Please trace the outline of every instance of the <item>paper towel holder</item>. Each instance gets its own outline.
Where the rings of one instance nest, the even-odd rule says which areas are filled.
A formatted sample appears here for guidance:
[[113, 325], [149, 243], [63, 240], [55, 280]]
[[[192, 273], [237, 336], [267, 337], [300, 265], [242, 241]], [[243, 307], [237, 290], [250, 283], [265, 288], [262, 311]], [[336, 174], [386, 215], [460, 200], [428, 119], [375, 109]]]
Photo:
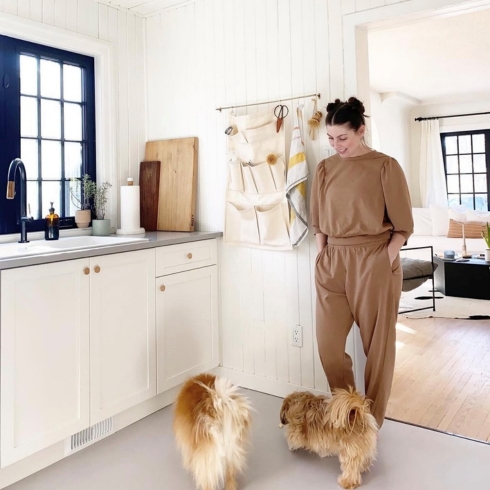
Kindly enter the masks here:
[[[120, 201], [121, 215], [121, 228], [116, 230], [116, 235], [139, 235], [145, 233], [145, 229], [140, 226], [140, 203], [139, 186], [134, 186], [133, 178], [127, 177], [127, 186], [121, 186], [121, 197]], [[127, 211], [129, 215], [130, 210], [133, 215], [133, 220], [128, 223], [128, 216], [124, 217], [123, 214], [123, 194], [127, 194], [127, 198], [131, 197], [131, 204], [134, 208]], [[127, 204], [130, 205], [129, 201]]]

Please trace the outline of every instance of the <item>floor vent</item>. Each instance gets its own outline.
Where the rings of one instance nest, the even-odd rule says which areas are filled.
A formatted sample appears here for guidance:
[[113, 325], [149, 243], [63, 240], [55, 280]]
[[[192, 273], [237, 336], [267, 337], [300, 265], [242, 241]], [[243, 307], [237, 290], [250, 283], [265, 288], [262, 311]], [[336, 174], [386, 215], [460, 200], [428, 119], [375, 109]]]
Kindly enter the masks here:
[[110, 417], [71, 436], [66, 445], [66, 453], [69, 453], [77, 451], [82, 448], [93, 443], [109, 434], [113, 431], [113, 418]]

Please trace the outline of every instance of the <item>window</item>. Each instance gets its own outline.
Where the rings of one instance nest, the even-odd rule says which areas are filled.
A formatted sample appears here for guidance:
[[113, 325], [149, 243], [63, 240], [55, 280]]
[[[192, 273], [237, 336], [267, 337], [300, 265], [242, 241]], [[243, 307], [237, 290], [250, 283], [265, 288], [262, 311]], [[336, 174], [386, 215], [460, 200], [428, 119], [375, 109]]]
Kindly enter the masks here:
[[479, 131], [471, 131], [447, 133], [441, 134], [441, 138], [447, 185], [449, 206], [461, 204], [470, 209], [479, 210], [489, 210], [490, 196], [490, 130], [481, 130]]
[[[74, 216], [75, 209], [70, 198], [70, 179], [88, 173], [95, 181], [95, 121], [94, 62], [93, 58], [0, 35], [0, 145], [2, 149], [0, 156], [0, 234], [19, 232], [17, 196], [14, 201], [5, 199], [8, 166], [13, 158], [20, 157], [26, 166], [28, 214], [35, 219], [27, 225], [30, 232], [44, 229], [44, 218], [52, 201], [61, 219]], [[62, 220], [62, 225], [69, 226], [70, 220]]]

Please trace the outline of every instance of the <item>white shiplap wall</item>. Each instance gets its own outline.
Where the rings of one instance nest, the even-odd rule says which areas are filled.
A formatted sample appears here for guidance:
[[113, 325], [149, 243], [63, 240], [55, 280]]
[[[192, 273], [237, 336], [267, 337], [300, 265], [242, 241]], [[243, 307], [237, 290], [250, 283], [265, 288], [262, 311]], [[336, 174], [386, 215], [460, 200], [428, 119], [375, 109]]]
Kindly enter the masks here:
[[[216, 107], [258, 102], [318, 92], [322, 95], [320, 107], [332, 98], [344, 96], [342, 19], [345, 15], [395, 2], [367, 0], [198, 0], [188, 5], [149, 17], [147, 22], [147, 48], [149, 121], [149, 139], [199, 136], [199, 167], [197, 223], [199, 230], [222, 230], [226, 181], [226, 138], [223, 132], [228, 125], [227, 112], [218, 113]], [[314, 327], [314, 260], [317, 253], [312, 235], [296, 250], [289, 252], [273, 252], [223, 246], [221, 250], [221, 310], [223, 367], [262, 377], [273, 382], [286, 383], [324, 390], [328, 388], [317, 354]], [[311, 174], [325, 153], [326, 137], [323, 132], [314, 143], [307, 137], [307, 156]], [[289, 328], [295, 324], [303, 325], [303, 344], [301, 349], [289, 345]], [[258, 112], [271, 106], [251, 106], [238, 114]], [[313, 105], [309, 99], [305, 101], [305, 118], [310, 117]], [[291, 134], [293, 110], [285, 121], [287, 134]], [[352, 353], [352, 340], [347, 349]], [[297, 102], [289, 107], [296, 108]]]
[[[116, 196], [120, 185], [125, 184], [129, 175], [138, 180], [139, 164], [144, 158], [144, 144], [147, 138], [146, 124], [145, 59], [145, 19], [107, 6], [91, 0], [0, 0], [0, 12], [6, 13], [57, 27], [69, 31], [113, 43], [115, 47], [116, 77], [116, 148], [117, 182], [112, 182]], [[108, 162], [98, 162], [99, 166]]]

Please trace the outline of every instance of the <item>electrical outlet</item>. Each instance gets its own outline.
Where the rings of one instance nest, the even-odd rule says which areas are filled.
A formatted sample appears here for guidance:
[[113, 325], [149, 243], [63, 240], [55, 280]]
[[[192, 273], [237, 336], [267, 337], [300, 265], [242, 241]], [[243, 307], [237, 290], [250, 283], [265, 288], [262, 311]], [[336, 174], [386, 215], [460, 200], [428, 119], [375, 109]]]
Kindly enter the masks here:
[[293, 325], [291, 328], [291, 345], [299, 347], [302, 347], [303, 345], [302, 326], [298, 325]]

